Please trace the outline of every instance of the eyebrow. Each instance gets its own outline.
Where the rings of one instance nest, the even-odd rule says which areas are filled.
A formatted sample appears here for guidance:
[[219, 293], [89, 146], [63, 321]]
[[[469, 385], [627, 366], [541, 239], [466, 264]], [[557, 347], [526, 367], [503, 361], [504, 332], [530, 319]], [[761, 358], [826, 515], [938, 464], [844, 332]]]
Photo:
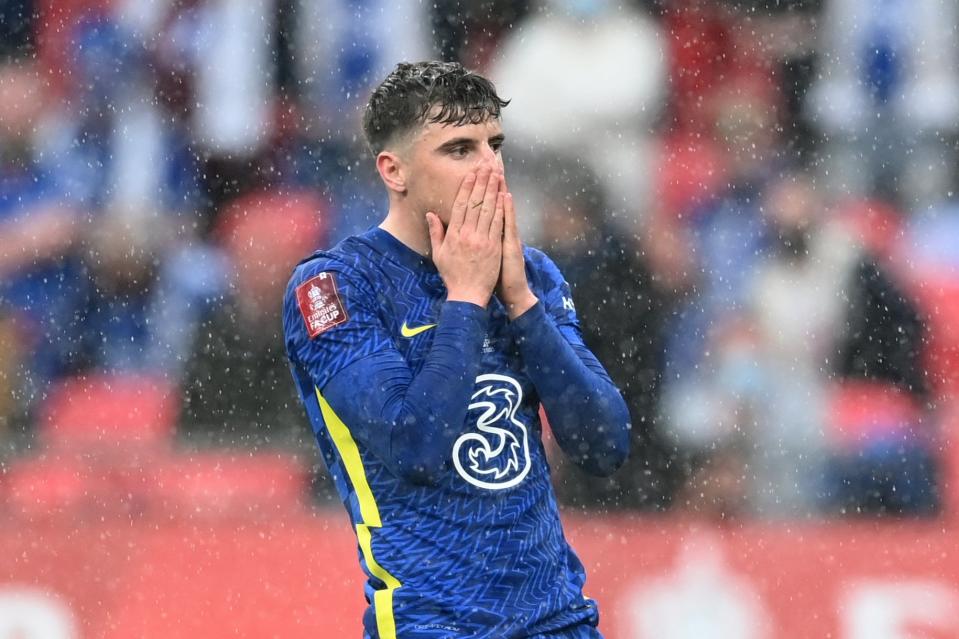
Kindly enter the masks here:
[[[476, 142], [475, 138], [467, 137], [460, 137], [451, 139], [437, 147], [437, 150], [442, 151], [449, 150], [459, 146], [474, 146]], [[505, 140], [505, 135], [501, 133], [488, 138], [490, 143], [498, 143], [502, 144]]]

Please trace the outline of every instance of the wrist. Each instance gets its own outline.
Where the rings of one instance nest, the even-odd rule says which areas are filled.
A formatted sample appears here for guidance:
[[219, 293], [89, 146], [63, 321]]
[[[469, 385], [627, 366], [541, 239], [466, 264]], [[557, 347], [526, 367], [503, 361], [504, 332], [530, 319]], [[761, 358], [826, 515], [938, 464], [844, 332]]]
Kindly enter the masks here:
[[470, 303], [485, 309], [487, 307], [491, 293], [484, 294], [476, 292], [464, 291], [448, 291], [446, 300], [453, 302], [465, 302]]
[[509, 297], [502, 300], [510, 320], [514, 320], [525, 313], [539, 302], [539, 300], [528, 287], [524, 292], [518, 295]]

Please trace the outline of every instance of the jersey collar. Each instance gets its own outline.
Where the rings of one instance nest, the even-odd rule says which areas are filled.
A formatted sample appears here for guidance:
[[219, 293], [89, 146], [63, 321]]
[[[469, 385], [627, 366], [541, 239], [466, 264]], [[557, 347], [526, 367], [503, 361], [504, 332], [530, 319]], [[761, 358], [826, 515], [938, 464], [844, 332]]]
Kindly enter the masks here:
[[435, 273], [436, 269], [432, 261], [427, 257], [421, 255], [403, 243], [384, 229], [374, 226], [360, 236], [379, 253], [400, 264], [414, 271], [424, 270]]

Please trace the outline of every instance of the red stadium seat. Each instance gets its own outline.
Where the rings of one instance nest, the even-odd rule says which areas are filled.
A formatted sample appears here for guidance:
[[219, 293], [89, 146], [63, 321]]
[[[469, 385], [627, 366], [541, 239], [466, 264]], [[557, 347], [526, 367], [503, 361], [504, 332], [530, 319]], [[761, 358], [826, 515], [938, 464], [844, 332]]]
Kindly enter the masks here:
[[939, 419], [942, 433], [939, 454], [943, 467], [941, 472], [942, 480], [942, 490], [944, 511], [947, 516], [954, 521], [959, 521], [959, 398], [954, 398], [939, 408]]
[[113, 446], [119, 444], [158, 445], [172, 442], [178, 408], [172, 386], [164, 381], [146, 377], [122, 376], [95, 376], [66, 379], [53, 388], [42, 410], [39, 431], [41, 443], [51, 449], [69, 448], [78, 446], [89, 447]]
[[230, 201], [218, 217], [213, 237], [224, 247], [244, 281], [268, 272], [281, 280], [280, 285], [285, 285], [291, 268], [304, 256], [323, 243], [326, 230], [326, 214], [323, 202], [316, 194], [310, 191], [279, 192], [275, 191], [259, 191]]
[[153, 469], [165, 462], [169, 453], [165, 451], [135, 450], [126, 449], [120, 454], [103, 455], [80, 448], [42, 453], [36, 456], [16, 459], [10, 462], [0, 484], [0, 500], [12, 514], [29, 518], [63, 517], [78, 521], [87, 518], [105, 519], [146, 515], [158, 511]]
[[307, 468], [292, 455], [273, 453], [256, 453], [241, 451], [204, 451], [175, 457], [153, 469], [154, 496], [161, 511], [170, 515], [211, 516], [247, 515], [254, 512], [278, 508], [285, 509], [302, 505], [307, 494], [308, 482]]
[[40, 455], [13, 460], [0, 478], [0, 500], [12, 514], [29, 517], [64, 516], [73, 518], [156, 517], [165, 519], [197, 516], [220, 517], [296, 509], [305, 506], [308, 492], [308, 471], [294, 455], [269, 452], [227, 451], [177, 452], [172, 445], [177, 407], [170, 386], [147, 378], [98, 377], [70, 379], [58, 385], [51, 394], [41, 417], [39, 439], [45, 450]]
[[170, 451], [138, 452], [129, 456], [113, 455], [91, 455], [81, 452], [64, 451], [13, 460], [0, 480], [0, 502], [10, 514], [29, 518], [62, 517], [75, 520], [141, 517], [164, 519], [201, 517], [248, 516], [258, 513], [295, 510], [304, 506], [308, 492], [308, 472], [302, 463], [290, 454], [215, 451], [178, 455]]
[[70, 460], [46, 457], [12, 461], [3, 476], [2, 484], [7, 506], [16, 515], [31, 517], [52, 515], [73, 514], [86, 497], [91, 493], [92, 482], [88, 467], [78, 458]]
[[910, 394], [889, 383], [866, 380], [846, 380], [833, 386], [830, 395], [828, 409], [829, 435], [839, 448], [858, 449], [861, 443], [872, 439], [900, 435], [910, 435], [922, 421], [922, 411]]
[[724, 168], [724, 159], [717, 145], [699, 136], [685, 135], [674, 135], [663, 139], [660, 153], [655, 185], [657, 200], [661, 208], [661, 213], [671, 218], [689, 214], [698, 206], [707, 201], [710, 196], [721, 189], [726, 180], [726, 172]]
[[926, 274], [913, 280], [912, 292], [918, 301], [928, 327], [927, 345], [924, 355], [925, 364], [934, 388], [941, 398], [959, 397], [959, 276], [944, 273], [942, 274]]
[[903, 232], [903, 215], [893, 206], [880, 200], [872, 199], [853, 199], [842, 203], [836, 208], [834, 215], [862, 245], [875, 255], [885, 259], [890, 258]]

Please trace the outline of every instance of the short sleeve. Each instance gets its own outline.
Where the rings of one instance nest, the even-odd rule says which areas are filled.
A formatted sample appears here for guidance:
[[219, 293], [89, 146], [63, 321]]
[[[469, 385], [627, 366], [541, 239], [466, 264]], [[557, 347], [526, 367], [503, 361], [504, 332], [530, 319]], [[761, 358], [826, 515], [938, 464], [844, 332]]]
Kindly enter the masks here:
[[333, 258], [319, 257], [297, 267], [286, 289], [283, 313], [285, 343], [289, 360], [307, 371], [316, 387], [323, 389], [332, 377], [349, 365], [378, 352], [392, 347], [393, 339], [386, 330], [375, 303], [376, 294], [362, 276], [349, 266]]

